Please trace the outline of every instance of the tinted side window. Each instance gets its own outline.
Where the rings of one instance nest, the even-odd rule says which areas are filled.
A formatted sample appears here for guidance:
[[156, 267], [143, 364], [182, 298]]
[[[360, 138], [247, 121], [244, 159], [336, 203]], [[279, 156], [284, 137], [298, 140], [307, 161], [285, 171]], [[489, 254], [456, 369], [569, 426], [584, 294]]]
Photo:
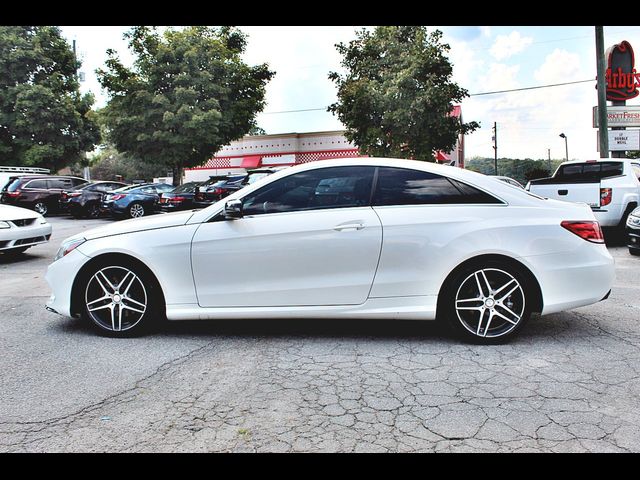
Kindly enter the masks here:
[[23, 187], [27, 188], [46, 189], [47, 187], [47, 181], [45, 180], [34, 180], [29, 182]]
[[576, 165], [566, 165], [560, 168], [558, 175], [559, 177], [568, 178], [576, 177], [582, 174], [582, 169], [583, 167], [581, 163]]
[[155, 187], [143, 187], [139, 189], [139, 192], [150, 194], [154, 194], [157, 193]]
[[299, 173], [285, 177], [269, 184], [250, 194], [243, 199], [243, 208], [246, 215], [320, 209], [365, 206], [369, 205], [374, 167], [360, 166], [350, 166], [348, 167], [334, 167], [318, 169]]
[[415, 170], [387, 167], [379, 168], [378, 180], [373, 202], [373, 206], [397, 205], [484, 203], [501, 203], [499, 200], [471, 186], [433, 173]]
[[71, 188], [74, 186], [72, 180], [70, 179], [64, 179], [58, 178], [56, 179], [51, 179], [47, 180], [48, 188], [53, 189], [66, 189]]

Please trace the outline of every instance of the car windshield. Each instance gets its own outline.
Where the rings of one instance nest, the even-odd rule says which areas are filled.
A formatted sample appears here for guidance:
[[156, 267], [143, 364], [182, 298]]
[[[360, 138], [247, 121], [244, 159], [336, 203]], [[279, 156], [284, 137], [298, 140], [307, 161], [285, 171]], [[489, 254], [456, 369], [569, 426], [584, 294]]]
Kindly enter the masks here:
[[9, 180], [9, 182], [5, 188], [7, 192], [13, 192], [17, 190], [21, 183], [22, 183], [20, 178], [14, 178]]
[[119, 193], [132, 190], [132, 189], [142, 187], [140, 186], [145, 186], [143, 185], [138, 184], [136, 185], [129, 185], [113, 190], [110, 191], [113, 193]]
[[172, 192], [173, 193], [191, 193], [195, 192], [195, 188], [201, 183], [197, 182], [190, 182], [179, 186], [175, 188]]
[[271, 172], [258, 172], [249, 174], [247, 179], [246, 184], [251, 184], [269, 175], [270, 175]]

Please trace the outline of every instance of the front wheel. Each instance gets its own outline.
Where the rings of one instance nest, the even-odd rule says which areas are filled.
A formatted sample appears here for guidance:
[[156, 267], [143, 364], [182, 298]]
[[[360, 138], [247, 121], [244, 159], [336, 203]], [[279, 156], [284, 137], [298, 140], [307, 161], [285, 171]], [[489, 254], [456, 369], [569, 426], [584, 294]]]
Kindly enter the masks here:
[[101, 213], [100, 210], [99, 205], [95, 203], [89, 203], [85, 208], [86, 214], [88, 218], [95, 219], [99, 218]]
[[519, 269], [496, 262], [488, 262], [484, 264], [469, 266], [456, 273], [443, 288], [443, 313], [449, 323], [459, 334], [475, 343], [492, 344], [503, 342], [513, 337], [516, 333], [528, 320], [531, 314], [532, 301], [527, 279]]
[[162, 303], [161, 298], [160, 287], [152, 276], [138, 266], [128, 262], [112, 261], [98, 263], [88, 272], [82, 285], [82, 316], [93, 324], [101, 334], [116, 337], [126, 337], [140, 334], [148, 330], [154, 318], [161, 316], [159, 309]]

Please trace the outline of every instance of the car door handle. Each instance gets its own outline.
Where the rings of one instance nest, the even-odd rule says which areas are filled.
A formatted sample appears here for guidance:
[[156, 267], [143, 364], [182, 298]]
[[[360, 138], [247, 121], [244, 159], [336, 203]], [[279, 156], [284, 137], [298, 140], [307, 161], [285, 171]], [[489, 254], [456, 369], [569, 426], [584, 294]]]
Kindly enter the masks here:
[[364, 224], [360, 223], [353, 223], [349, 224], [341, 224], [334, 227], [334, 230], [339, 231], [345, 230], [348, 229], [353, 229], [360, 230], [364, 228]]

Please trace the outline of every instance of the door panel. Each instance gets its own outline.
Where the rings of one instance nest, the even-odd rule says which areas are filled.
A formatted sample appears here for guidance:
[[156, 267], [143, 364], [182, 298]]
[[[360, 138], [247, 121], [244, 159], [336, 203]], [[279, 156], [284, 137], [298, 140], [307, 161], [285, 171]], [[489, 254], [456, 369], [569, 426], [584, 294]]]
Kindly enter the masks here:
[[255, 306], [286, 306], [360, 304], [366, 300], [373, 281], [381, 249], [382, 229], [378, 217], [370, 206], [306, 211], [300, 211], [249, 216], [236, 220], [219, 221], [202, 224], [194, 236], [192, 246], [192, 266], [199, 304], [204, 307]]

